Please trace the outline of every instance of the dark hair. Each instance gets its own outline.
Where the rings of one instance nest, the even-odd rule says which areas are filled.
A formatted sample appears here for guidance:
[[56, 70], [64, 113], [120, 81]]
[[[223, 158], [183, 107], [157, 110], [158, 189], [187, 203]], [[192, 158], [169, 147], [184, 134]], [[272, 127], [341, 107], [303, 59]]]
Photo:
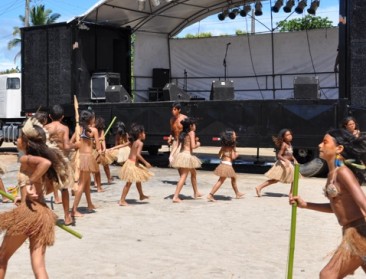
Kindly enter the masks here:
[[103, 117], [97, 117], [95, 121], [95, 127], [97, 128], [98, 132], [100, 132], [104, 130], [105, 126], [105, 121]]
[[90, 132], [91, 132], [90, 128], [88, 127], [90, 123], [90, 122], [95, 116], [94, 112], [93, 112], [89, 110], [82, 110], [80, 114], [80, 125], [85, 131]]
[[139, 137], [140, 134], [145, 131], [144, 128], [144, 126], [136, 123], [132, 123], [131, 126], [128, 139], [129, 139], [130, 142], [132, 142], [136, 141]]
[[179, 123], [181, 123], [183, 127], [182, 131], [179, 136], [179, 139], [182, 143], [186, 136], [191, 130], [191, 125], [196, 124], [196, 120], [194, 118], [188, 117], [184, 119]]
[[58, 105], [55, 105], [51, 108], [50, 115], [52, 119], [52, 120], [56, 120], [56, 121], [61, 119], [64, 114], [64, 110], [63, 109], [60, 105], [56, 104]]
[[226, 129], [223, 133], [222, 131], [221, 138], [221, 142], [222, 146], [234, 147], [236, 144], [236, 140], [233, 139], [233, 135], [235, 132], [234, 130], [229, 128], [230, 129]]
[[118, 121], [116, 125], [117, 127], [116, 134], [120, 136], [123, 136], [127, 134], [127, 130], [125, 125], [124, 122], [120, 121], [119, 122]]
[[348, 123], [348, 122], [353, 121], [354, 121], [355, 125], [355, 128], [358, 129], [358, 124], [355, 118], [351, 116], [346, 116], [348, 117], [345, 117], [342, 121], [341, 127], [346, 129], [346, 127]]
[[48, 116], [46, 112], [42, 111], [37, 111], [34, 116], [34, 118], [38, 120], [42, 125], [46, 125], [48, 121]]
[[177, 108], [175, 109], [181, 110], [181, 103], [177, 102], [175, 102], [172, 104], [172, 108]]
[[356, 137], [346, 130], [347, 129], [340, 129], [333, 129], [327, 132], [334, 140], [337, 145], [341, 145], [344, 147], [341, 155], [345, 160], [346, 164], [353, 172], [361, 184], [365, 179], [365, 170], [360, 169], [355, 167], [350, 164], [347, 164], [347, 160], [349, 160], [356, 164], [364, 165], [366, 161], [366, 137], [362, 136]]
[[272, 139], [274, 143], [277, 148], [281, 148], [281, 146], [284, 141], [284, 137], [287, 132], [290, 132], [292, 135], [292, 131], [289, 129], [285, 128], [280, 130], [277, 136], [272, 136]]

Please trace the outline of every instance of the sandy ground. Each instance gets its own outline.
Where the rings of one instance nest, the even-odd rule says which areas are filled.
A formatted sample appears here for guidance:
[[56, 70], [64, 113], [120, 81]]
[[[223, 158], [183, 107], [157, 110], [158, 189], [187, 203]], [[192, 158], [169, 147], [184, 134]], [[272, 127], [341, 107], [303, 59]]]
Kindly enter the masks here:
[[[56, 242], [54, 246], [47, 249], [47, 268], [50, 278], [170, 278], [210, 279], [215, 278], [225, 279], [238, 278], [286, 278], [288, 257], [291, 216], [291, 208], [288, 204], [288, 185], [279, 183], [264, 189], [262, 198], [255, 197], [254, 187], [264, 181], [265, 177], [260, 174], [238, 173], [238, 188], [247, 194], [244, 199], [233, 199], [234, 193], [227, 180], [215, 197], [219, 201], [215, 203], [192, 199], [192, 189], [189, 180], [182, 191], [183, 203], [174, 205], [171, 200], [178, 177], [177, 170], [164, 168], [152, 168], [155, 175], [149, 182], [143, 184], [144, 192], [151, 197], [148, 201], [139, 202], [136, 187], [132, 187], [128, 197], [129, 207], [121, 207], [117, 205], [123, 184], [117, 177], [113, 185], [104, 185], [106, 192], [98, 194], [93, 187], [92, 200], [99, 207], [96, 212], [77, 219], [75, 229], [84, 236], [80, 240], [56, 227]], [[318, 278], [318, 273], [327, 262], [341, 239], [341, 230], [334, 215], [298, 209], [296, 239], [293, 278]], [[28, 243], [25, 243], [10, 260], [6, 278], [20, 279], [33, 277], [30, 262]], [[302, 178], [299, 184], [299, 192], [306, 200], [327, 202], [321, 191], [325, 182], [325, 178]], [[18, 166], [15, 155], [0, 155], [0, 160], [7, 163], [9, 172], [2, 178], [6, 186], [15, 185]], [[198, 174], [199, 190], [207, 196], [217, 179], [212, 172], [200, 170]], [[366, 278], [362, 270], [357, 270], [356, 274], [348, 278]], [[10, 210], [13, 205], [0, 203], [0, 211]], [[62, 218], [62, 205], [54, 205], [55, 212]], [[112, 166], [111, 171], [115, 177], [118, 173], [119, 167]], [[85, 209], [85, 198], [83, 197], [80, 205], [81, 209]], [[105, 177], [102, 171], [103, 182]]]

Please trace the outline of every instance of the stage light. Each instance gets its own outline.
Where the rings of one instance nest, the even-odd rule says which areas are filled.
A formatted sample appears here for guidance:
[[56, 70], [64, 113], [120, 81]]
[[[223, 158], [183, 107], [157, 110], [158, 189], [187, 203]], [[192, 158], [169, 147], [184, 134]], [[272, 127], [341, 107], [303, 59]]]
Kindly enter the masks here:
[[280, 9], [283, 5], [283, 0], [278, 0], [274, 3], [276, 4], [272, 7], [272, 11], [276, 13], [278, 13]]
[[262, 8], [262, 3], [260, 1], [256, 1], [255, 6], [255, 16], [259, 16], [263, 15]]
[[138, 3], [138, 9], [139, 11], [143, 11], [145, 8], [146, 0], [139, 0], [137, 1]]
[[285, 13], [290, 13], [292, 9], [295, 4], [294, 0], [288, 0], [286, 3], [285, 7], [283, 9]]
[[311, 5], [309, 9], [307, 9], [307, 12], [312, 15], [315, 15], [316, 13], [316, 11], [320, 4], [320, 1], [319, 0], [315, 0], [311, 2]]
[[295, 8], [295, 12], [298, 14], [302, 14], [304, 9], [307, 5], [307, 4], [306, 0], [300, 0], [298, 3], [297, 7]]
[[230, 11], [228, 15], [230, 19], [233, 19], [231, 20], [235, 19], [236, 15], [239, 13], [239, 9], [237, 8], [233, 9], [231, 12]]
[[218, 19], [221, 21], [225, 20], [226, 16], [228, 15], [228, 11], [226, 10], [222, 12], [223, 13], [218, 14]]
[[241, 11], [240, 10], [240, 15], [243, 17], [245, 17], [247, 14], [248, 13], [251, 11], [251, 6], [249, 5], [245, 5]]
[[152, 5], [155, 7], [159, 6], [160, 4], [160, 0], [151, 0]]

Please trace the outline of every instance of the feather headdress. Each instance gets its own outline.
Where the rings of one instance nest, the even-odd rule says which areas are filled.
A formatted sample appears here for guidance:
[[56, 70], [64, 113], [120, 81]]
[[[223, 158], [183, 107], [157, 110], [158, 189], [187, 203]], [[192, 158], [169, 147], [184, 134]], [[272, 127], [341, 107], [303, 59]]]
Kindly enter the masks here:
[[39, 133], [34, 127], [34, 126], [38, 126], [43, 129], [43, 125], [35, 118], [33, 117], [27, 119], [22, 129], [22, 132], [29, 138], [34, 138], [38, 137]]

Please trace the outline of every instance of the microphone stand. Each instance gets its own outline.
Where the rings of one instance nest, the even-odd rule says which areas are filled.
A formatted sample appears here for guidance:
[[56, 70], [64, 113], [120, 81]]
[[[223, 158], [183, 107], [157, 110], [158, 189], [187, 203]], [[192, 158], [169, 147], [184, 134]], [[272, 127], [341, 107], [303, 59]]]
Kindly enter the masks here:
[[225, 54], [223, 61], [224, 71], [224, 79], [226, 82], [227, 72], [227, 66], [226, 59], [228, 51], [228, 48], [231, 43], [227, 43], [226, 45], [226, 49]]

